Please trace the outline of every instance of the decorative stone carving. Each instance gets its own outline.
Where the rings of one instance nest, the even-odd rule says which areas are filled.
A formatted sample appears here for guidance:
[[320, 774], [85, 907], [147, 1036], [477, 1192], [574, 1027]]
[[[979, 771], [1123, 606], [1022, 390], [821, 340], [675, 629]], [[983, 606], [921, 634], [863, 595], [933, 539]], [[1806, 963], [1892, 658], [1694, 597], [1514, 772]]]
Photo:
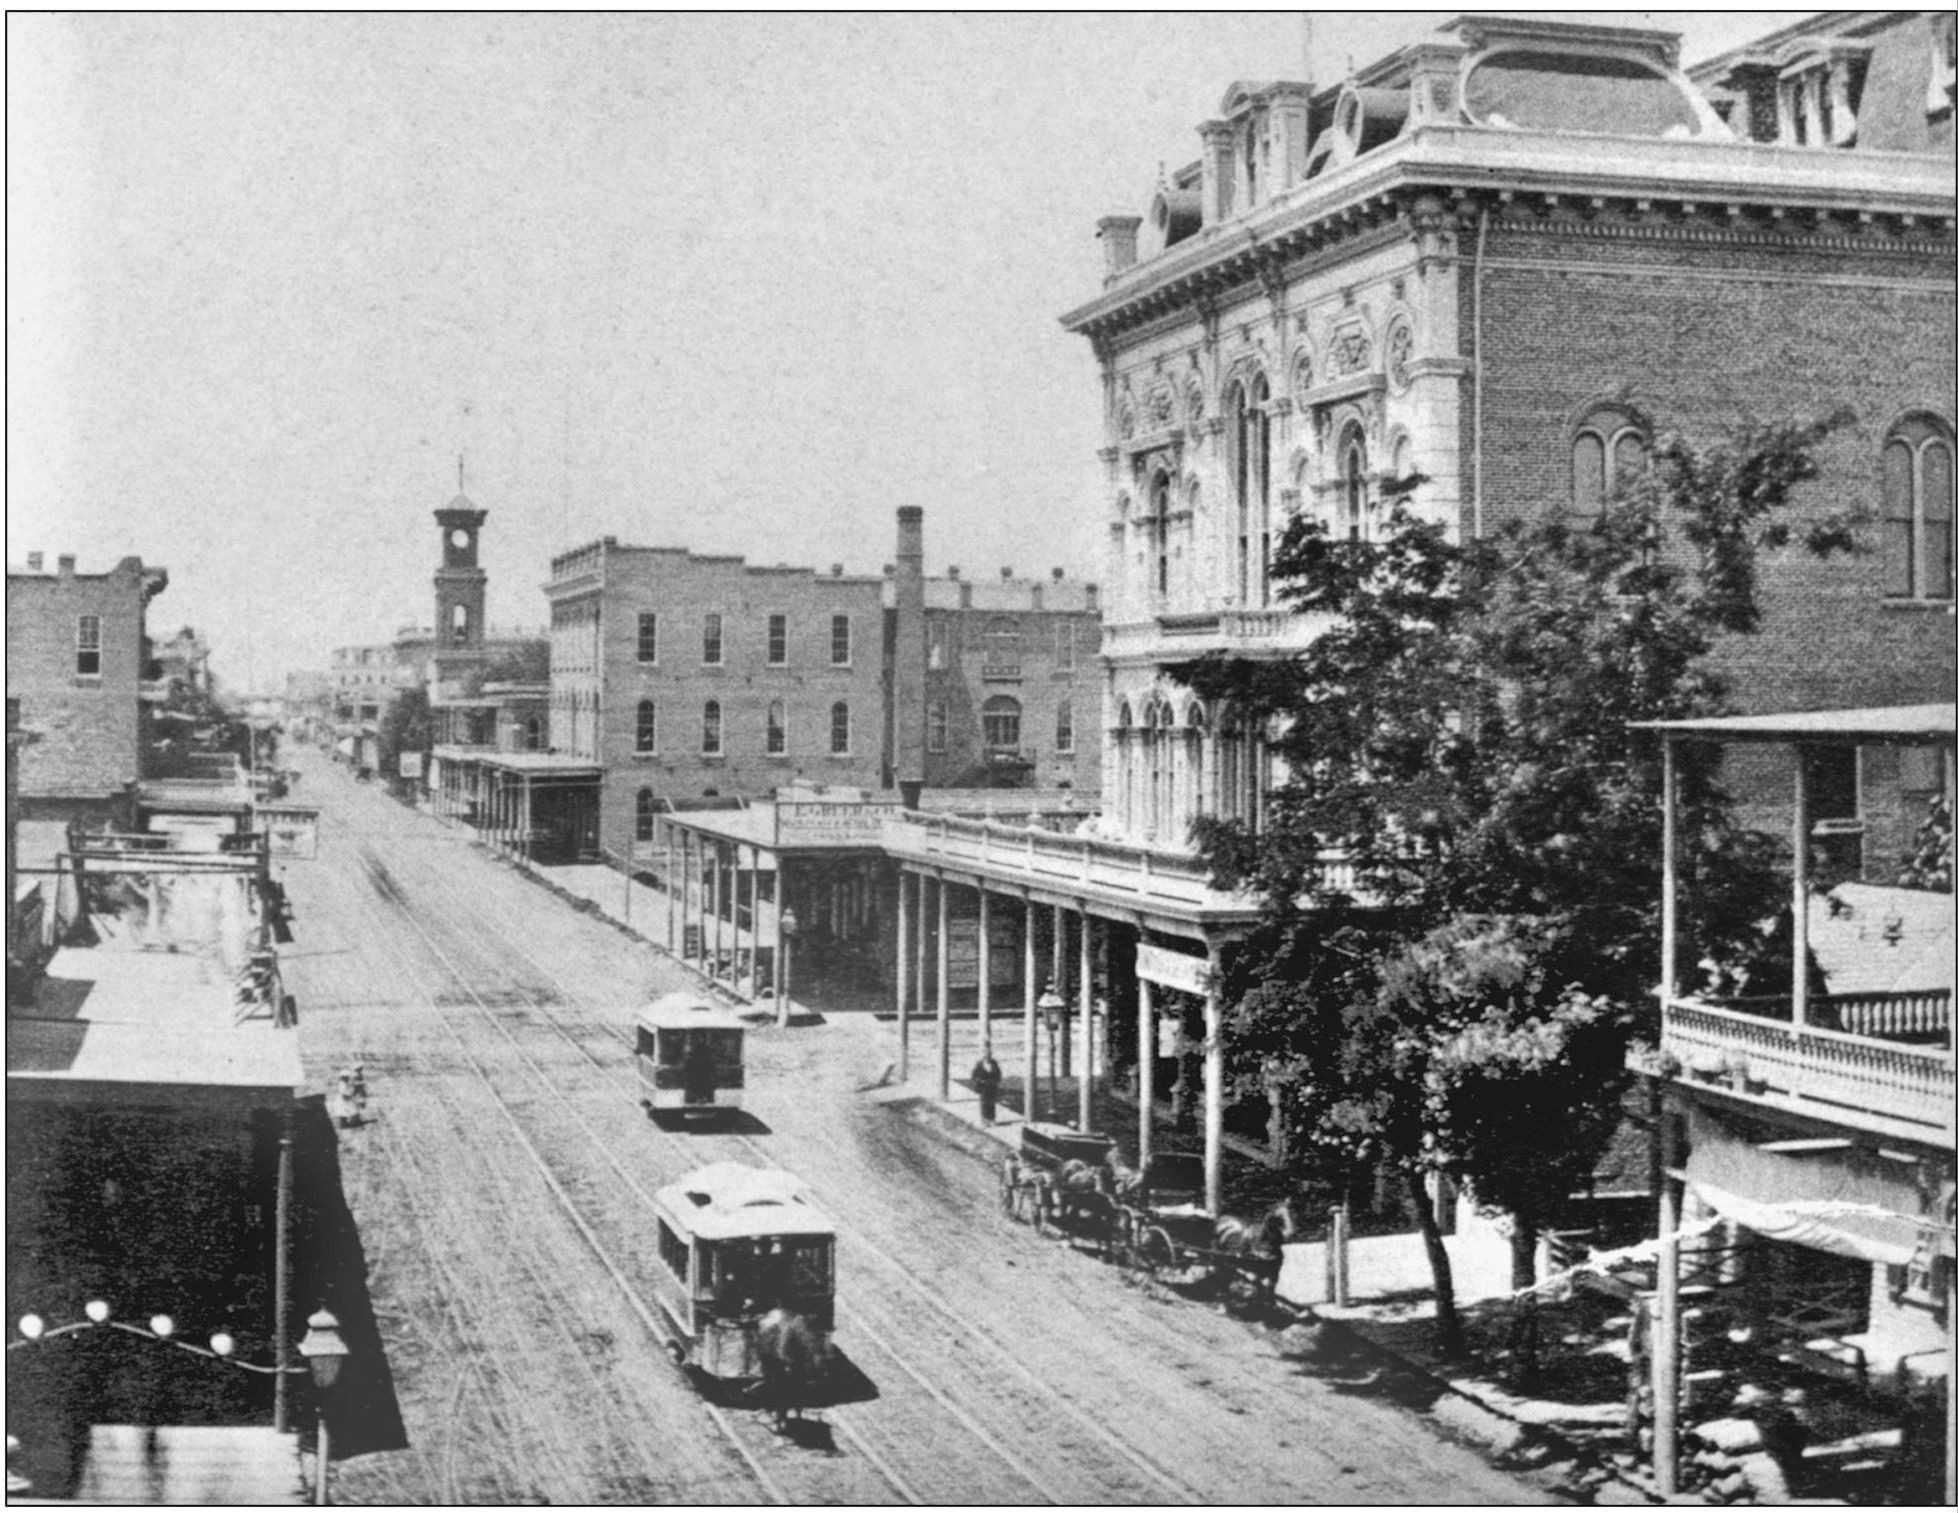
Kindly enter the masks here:
[[1155, 430], [1166, 430], [1172, 425], [1175, 417], [1175, 398], [1169, 384], [1165, 383], [1152, 388], [1147, 399], [1147, 415], [1150, 426]]
[[1301, 347], [1294, 356], [1292, 371], [1292, 386], [1294, 394], [1302, 395], [1311, 388], [1314, 375], [1313, 362], [1309, 351]]
[[1364, 329], [1356, 325], [1345, 328], [1334, 334], [1329, 356], [1330, 376], [1337, 378], [1365, 372], [1370, 368], [1372, 359], [1371, 343]]
[[1402, 318], [1395, 321], [1389, 331], [1386, 346], [1386, 370], [1389, 381], [1397, 391], [1405, 391], [1411, 380], [1410, 367], [1414, 353], [1414, 341], [1410, 321]]
[[1189, 383], [1186, 392], [1186, 411], [1189, 426], [1194, 430], [1201, 425], [1205, 411], [1205, 401], [1201, 381], [1193, 378]]
[[1118, 427], [1121, 438], [1126, 441], [1133, 439], [1136, 429], [1136, 418], [1133, 405], [1125, 399], [1120, 408], [1118, 418]]

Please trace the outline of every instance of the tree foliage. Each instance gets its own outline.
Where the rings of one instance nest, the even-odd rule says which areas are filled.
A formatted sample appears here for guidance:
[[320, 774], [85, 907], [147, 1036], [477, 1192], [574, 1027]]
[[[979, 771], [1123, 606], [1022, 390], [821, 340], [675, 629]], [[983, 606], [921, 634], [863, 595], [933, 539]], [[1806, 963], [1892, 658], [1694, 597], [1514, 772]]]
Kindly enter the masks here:
[[[1648, 470], [1599, 517], [1537, 519], [1464, 544], [1404, 507], [1421, 478], [1390, 485], [1389, 518], [1374, 540], [1337, 539], [1315, 521], [1293, 520], [1273, 557], [1279, 597], [1325, 626], [1305, 650], [1288, 660], [1255, 662], [1216, 655], [1174, 670], [1181, 681], [1268, 735], [1286, 778], [1271, 790], [1261, 826], [1207, 817], [1196, 836], [1220, 881], [1254, 889], [1267, 917], [1233, 1013], [1235, 1090], [1258, 1088], [1283, 1110], [1300, 1169], [1334, 1158], [1381, 1162], [1402, 1172], [1412, 1194], [1423, 1171], [1456, 1171], [1528, 1228], [1550, 1217], [1595, 1154], [1618, 1104], [1626, 1039], [1649, 1011], [1658, 958], [1662, 816], [1658, 744], [1637, 723], [1724, 713], [1726, 688], [1708, 658], [1719, 638], [1757, 629], [1760, 558], [1789, 543], [1788, 497], [1816, 472], [1812, 451], [1840, 417], [1811, 424], [1746, 425], [1704, 452], [1675, 437], [1660, 438]], [[1745, 961], [1760, 950], [1762, 920], [1780, 900], [1775, 843], [1734, 825], [1713, 764], [1682, 747], [1677, 771], [1683, 860], [1682, 961]], [[1807, 532], [1805, 545], [1823, 555], [1853, 545], [1855, 521], [1836, 517]], [[1433, 1215], [1417, 1200], [1448, 1325], [1453, 1311]]]

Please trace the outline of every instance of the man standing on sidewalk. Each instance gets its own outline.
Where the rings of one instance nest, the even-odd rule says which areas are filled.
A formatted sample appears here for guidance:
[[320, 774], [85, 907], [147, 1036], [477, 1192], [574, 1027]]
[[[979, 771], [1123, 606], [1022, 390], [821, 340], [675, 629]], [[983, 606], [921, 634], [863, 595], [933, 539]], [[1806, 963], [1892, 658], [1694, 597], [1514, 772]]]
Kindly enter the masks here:
[[990, 1040], [982, 1045], [981, 1056], [972, 1069], [969, 1080], [978, 1097], [982, 1122], [988, 1126], [994, 1124], [998, 1095], [1003, 1078], [1002, 1070], [994, 1057]]

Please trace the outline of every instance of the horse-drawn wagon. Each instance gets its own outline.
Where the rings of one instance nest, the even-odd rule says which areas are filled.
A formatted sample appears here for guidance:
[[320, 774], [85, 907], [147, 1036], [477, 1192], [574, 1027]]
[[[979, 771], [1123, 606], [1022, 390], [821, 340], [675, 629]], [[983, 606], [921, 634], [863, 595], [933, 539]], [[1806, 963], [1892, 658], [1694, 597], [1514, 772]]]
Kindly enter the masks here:
[[1065, 1125], [1031, 1122], [1022, 1126], [1020, 1150], [1006, 1157], [1000, 1171], [1002, 1206], [1009, 1215], [1044, 1231], [1050, 1226], [1069, 1233], [1083, 1233], [1105, 1248], [1112, 1236], [1115, 1213], [1112, 1173], [1108, 1158], [1114, 1145], [1112, 1136], [1082, 1132]]
[[1122, 1264], [1162, 1282], [1188, 1282], [1213, 1279], [1226, 1286], [1242, 1283], [1264, 1296], [1273, 1295], [1283, 1261], [1283, 1244], [1296, 1236], [1297, 1228], [1289, 1201], [1278, 1203], [1255, 1221], [1230, 1215], [1213, 1216], [1204, 1204], [1205, 1182], [1202, 1158], [1193, 1154], [1155, 1153], [1136, 1171], [1116, 1170], [1114, 1180], [1114, 1245]]

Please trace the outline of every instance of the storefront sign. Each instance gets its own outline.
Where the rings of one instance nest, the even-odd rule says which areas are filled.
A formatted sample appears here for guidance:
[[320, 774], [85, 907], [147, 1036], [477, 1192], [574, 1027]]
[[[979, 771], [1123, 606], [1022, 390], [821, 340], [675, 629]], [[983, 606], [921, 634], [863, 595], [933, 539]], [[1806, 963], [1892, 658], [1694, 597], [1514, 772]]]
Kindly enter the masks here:
[[1136, 970], [1138, 976], [1156, 984], [1200, 996], [1208, 992], [1209, 967], [1207, 959], [1190, 955], [1140, 941], [1137, 946]]
[[776, 807], [777, 843], [783, 846], [827, 845], [832, 846], [876, 846], [882, 841], [885, 821], [899, 813], [899, 806], [893, 803], [862, 803], [807, 801], [778, 802]]
[[319, 811], [315, 808], [261, 806], [257, 808], [258, 827], [265, 833], [271, 856], [292, 859], [313, 859], [317, 856]]
[[947, 986], [954, 989], [977, 988], [979, 980], [979, 926], [976, 918], [950, 920], [947, 938]]

